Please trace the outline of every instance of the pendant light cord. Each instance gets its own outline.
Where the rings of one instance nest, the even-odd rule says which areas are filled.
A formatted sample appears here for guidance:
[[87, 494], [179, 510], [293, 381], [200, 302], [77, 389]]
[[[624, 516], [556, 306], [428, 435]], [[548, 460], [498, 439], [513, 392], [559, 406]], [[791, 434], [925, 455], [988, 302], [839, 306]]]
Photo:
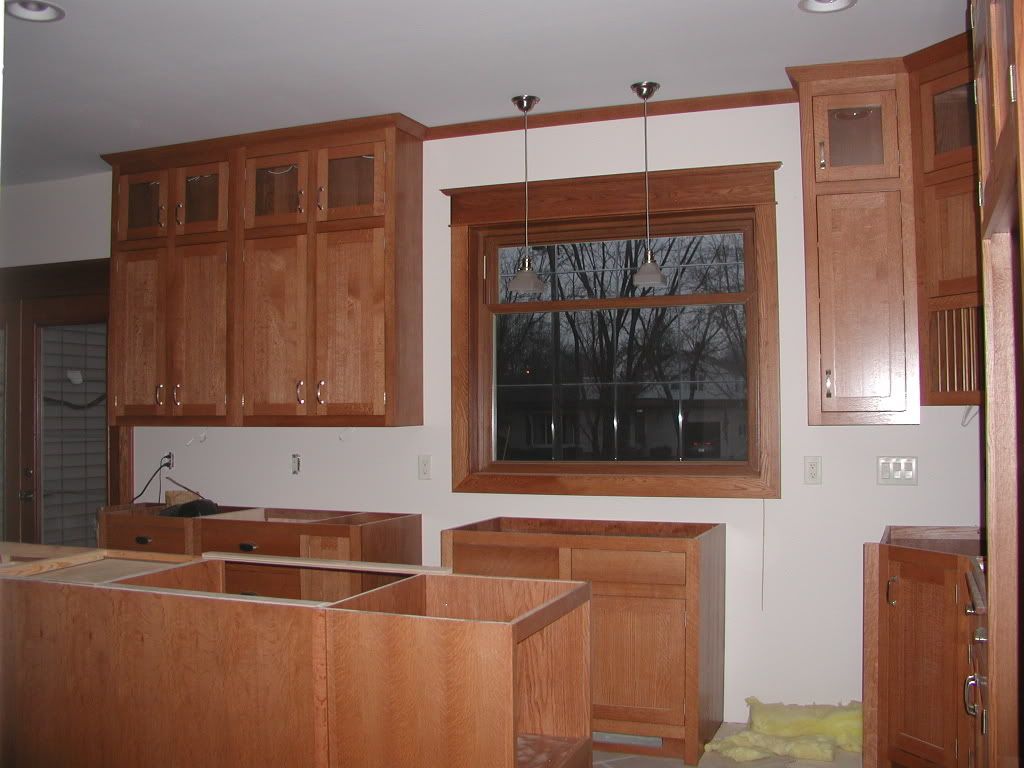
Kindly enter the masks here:
[[532, 262], [530, 255], [529, 244], [529, 223], [528, 166], [528, 110], [524, 110], [524, 117], [524, 217], [525, 239], [525, 254], [524, 261], [527, 269], [531, 266]]
[[651, 247], [650, 224], [650, 206], [648, 170], [648, 152], [647, 99], [643, 98], [644, 120], [644, 141], [645, 181], [645, 190], [646, 236], [646, 245], [647, 251], [645, 255], [645, 262], [653, 257]]

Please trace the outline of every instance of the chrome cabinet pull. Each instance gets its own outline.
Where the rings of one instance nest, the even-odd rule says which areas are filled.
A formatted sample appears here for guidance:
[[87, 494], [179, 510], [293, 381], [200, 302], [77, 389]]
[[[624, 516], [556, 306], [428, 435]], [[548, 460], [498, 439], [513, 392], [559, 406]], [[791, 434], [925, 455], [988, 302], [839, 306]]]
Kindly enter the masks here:
[[304, 208], [302, 204], [303, 194], [304, 196], [304, 190], [298, 188], [297, 193], [298, 200], [297, 209], [297, 213], [304, 213]]
[[166, 228], [166, 219], [165, 215], [166, 209], [166, 204], [160, 204], [158, 211], [158, 226], [161, 230]]
[[183, 203], [178, 202], [175, 207], [175, 221], [178, 226], [183, 226], [183, 220], [181, 215], [184, 207]]
[[154, 393], [154, 397], [155, 403], [159, 406], [164, 406], [164, 401], [162, 395], [164, 388], [164, 384], [158, 384], [155, 388]]
[[888, 579], [886, 585], [886, 601], [890, 606], [894, 606], [897, 604], [891, 593], [893, 584], [898, 580], [898, 577], [894, 576]]
[[322, 398], [322, 390], [326, 385], [326, 381], [322, 379], [318, 382], [316, 393], [316, 399], [319, 405], [325, 405], [324, 401]]
[[316, 203], [318, 210], [323, 211], [324, 209], [322, 198], [323, 193], [325, 190], [324, 186], [319, 186], [317, 190], [317, 203]]
[[978, 711], [977, 705], [974, 701], [971, 689], [977, 687], [978, 683], [978, 677], [974, 674], [970, 674], [965, 679], [963, 690], [963, 700], [966, 713], [973, 717], [977, 717]]
[[304, 380], [299, 380], [296, 384], [295, 391], [297, 403], [301, 405], [305, 404], [305, 400], [302, 394], [302, 390], [305, 385]]
[[172, 396], [173, 402], [175, 406], [180, 407], [181, 403], [179, 396], [179, 392], [182, 386], [179, 382], [173, 386], [172, 391]]
[[238, 545], [239, 550], [243, 552], [253, 552], [257, 550], [258, 546], [254, 543], [247, 542], [243, 542]]
[[818, 169], [826, 169], [825, 141], [820, 141], [818, 147]]
[[834, 386], [832, 371], [828, 368], [825, 372], [824, 383], [826, 398], [833, 398], [833, 384]]
[[135, 537], [135, 543], [139, 545], [147, 545], [152, 543], [152, 538], [148, 536], [140, 535]]

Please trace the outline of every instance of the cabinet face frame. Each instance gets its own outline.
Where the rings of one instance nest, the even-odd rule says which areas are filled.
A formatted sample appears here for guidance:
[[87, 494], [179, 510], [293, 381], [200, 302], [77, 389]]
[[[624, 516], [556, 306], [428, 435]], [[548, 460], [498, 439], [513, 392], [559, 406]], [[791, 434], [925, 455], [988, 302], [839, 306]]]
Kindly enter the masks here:
[[[308, 151], [247, 157], [245, 163], [245, 192], [244, 223], [246, 228], [306, 223], [309, 205], [305, 195], [308, 185]], [[295, 166], [297, 174], [297, 207], [295, 211], [270, 214], [257, 215], [256, 206], [256, 180], [258, 170], [280, 166]]]
[[[175, 186], [175, 198], [173, 214], [175, 224], [174, 229], [176, 235], [185, 235], [212, 232], [226, 232], [228, 221], [228, 203], [231, 180], [229, 170], [229, 162], [221, 162], [175, 168], [174, 172]], [[189, 223], [187, 214], [186, 199], [187, 182], [189, 177], [210, 175], [215, 173], [218, 178], [217, 203], [217, 217], [213, 219]]]
[[[385, 215], [385, 144], [382, 140], [377, 142], [323, 147], [317, 151], [317, 187], [313, 203], [316, 208], [316, 221], [322, 221]], [[330, 208], [330, 181], [329, 168], [331, 160], [362, 157], [368, 155], [373, 157], [373, 188], [371, 203]]]
[[921, 132], [923, 167], [924, 173], [972, 162], [975, 148], [973, 143], [941, 154], [936, 153], [935, 130], [936, 120], [934, 99], [937, 95], [962, 85], [971, 85], [970, 69], [965, 68], [922, 84], [920, 91], [921, 111]]
[[[118, 179], [118, 208], [116, 228], [117, 240], [121, 242], [128, 240], [146, 239], [164, 237], [168, 234], [168, 197], [169, 175], [165, 169], [145, 172], [120, 175]], [[131, 186], [143, 183], [155, 184], [159, 185], [157, 223], [152, 226], [129, 228], [129, 211]]]
[[[815, 95], [812, 99], [815, 158], [815, 179], [819, 182], [842, 181], [865, 179], [896, 178], [900, 176], [900, 167], [897, 134], [896, 93], [892, 90], [878, 90], [880, 91]], [[877, 107], [881, 113], [882, 162], [877, 164], [832, 166], [832, 144], [829, 128], [829, 112], [833, 110], [850, 109], [864, 106]]]

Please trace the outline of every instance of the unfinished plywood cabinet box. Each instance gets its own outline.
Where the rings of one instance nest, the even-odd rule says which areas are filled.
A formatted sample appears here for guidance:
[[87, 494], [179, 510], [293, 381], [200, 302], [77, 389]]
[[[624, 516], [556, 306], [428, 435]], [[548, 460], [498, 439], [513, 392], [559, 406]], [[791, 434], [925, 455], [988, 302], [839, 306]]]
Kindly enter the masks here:
[[[224, 595], [232, 556], [189, 561], [180, 555], [96, 551], [0, 567], [0, 764], [14, 768], [59, 765], [106, 768], [164, 765], [348, 768], [401, 765], [434, 768], [585, 768], [591, 761], [589, 722], [589, 587], [582, 583], [461, 577], [428, 573], [428, 568], [264, 557], [269, 566], [309, 571], [372, 573], [402, 580], [355, 597], [339, 582], [325, 582], [318, 600], [290, 600]], [[264, 567], [254, 554], [247, 565]]]
[[496, 518], [442, 532], [442, 560], [457, 573], [586, 580], [592, 583], [592, 648], [593, 728], [599, 748], [677, 756], [694, 766], [722, 721], [724, 666], [725, 525], [700, 524], [507, 518]]

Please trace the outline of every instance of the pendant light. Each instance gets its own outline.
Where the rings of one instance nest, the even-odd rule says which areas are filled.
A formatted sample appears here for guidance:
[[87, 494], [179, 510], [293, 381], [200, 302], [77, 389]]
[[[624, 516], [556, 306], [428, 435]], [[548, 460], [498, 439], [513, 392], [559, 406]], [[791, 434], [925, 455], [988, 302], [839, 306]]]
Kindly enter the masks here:
[[510, 290], [519, 294], [539, 296], [545, 291], [545, 284], [539, 277], [533, 267], [529, 240], [528, 217], [529, 213], [528, 190], [528, 114], [536, 104], [540, 101], [539, 97], [530, 95], [521, 95], [511, 98], [512, 103], [524, 114], [524, 208], [525, 254], [517, 273], [508, 286]]
[[644, 109], [644, 170], [646, 225], [646, 246], [642, 265], [636, 271], [633, 276], [633, 285], [638, 288], [662, 288], [666, 286], [667, 280], [661, 269], [655, 260], [651, 246], [650, 223], [650, 206], [648, 160], [647, 104], [648, 100], [659, 88], [660, 84], [656, 82], [645, 81], [636, 83], [631, 86], [632, 91], [643, 101]]

